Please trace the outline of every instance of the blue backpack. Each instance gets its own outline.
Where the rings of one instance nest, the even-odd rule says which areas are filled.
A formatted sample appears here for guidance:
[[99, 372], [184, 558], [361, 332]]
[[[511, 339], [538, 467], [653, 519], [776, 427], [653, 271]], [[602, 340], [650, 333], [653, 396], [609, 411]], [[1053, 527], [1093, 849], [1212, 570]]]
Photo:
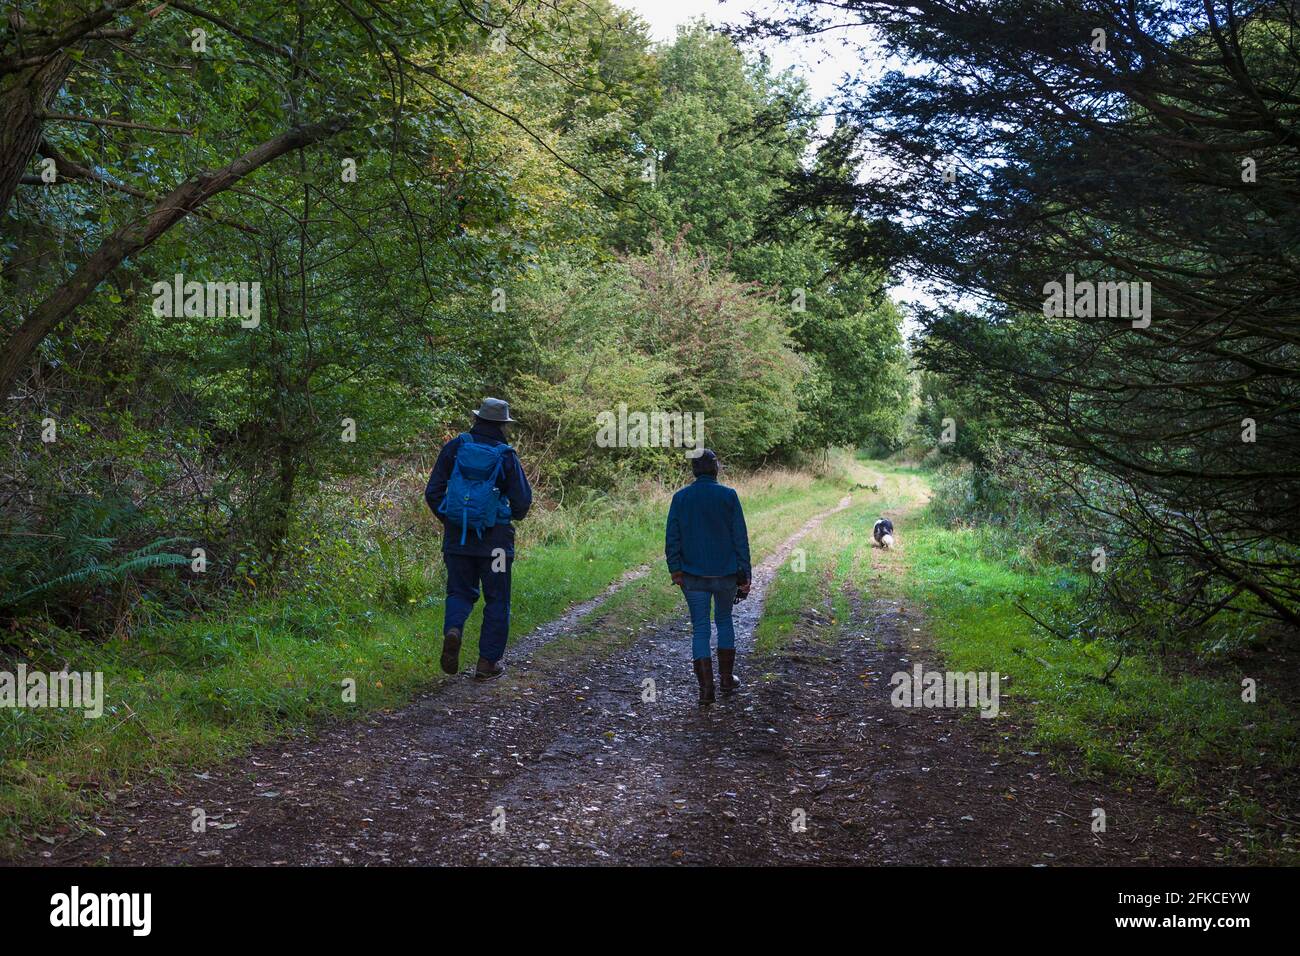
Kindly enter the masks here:
[[478, 442], [468, 433], [460, 433], [461, 440], [444, 498], [438, 511], [450, 521], [461, 526], [461, 545], [465, 545], [467, 529], [473, 528], [481, 540], [484, 529], [493, 527], [499, 522], [508, 522], [511, 513], [508, 500], [495, 485], [501, 473], [505, 454], [513, 450], [509, 444], [490, 445]]

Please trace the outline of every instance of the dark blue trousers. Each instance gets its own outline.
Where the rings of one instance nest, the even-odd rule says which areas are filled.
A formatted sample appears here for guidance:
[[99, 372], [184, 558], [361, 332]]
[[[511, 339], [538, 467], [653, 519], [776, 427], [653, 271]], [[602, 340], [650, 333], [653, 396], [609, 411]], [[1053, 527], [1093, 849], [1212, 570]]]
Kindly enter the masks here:
[[495, 662], [503, 656], [507, 645], [510, 611], [512, 557], [504, 557], [504, 570], [493, 571], [494, 560], [500, 567], [501, 561], [488, 556], [476, 556], [443, 553], [447, 576], [447, 596], [445, 606], [444, 633], [452, 627], [462, 629], [478, 598], [481, 589], [484, 601], [484, 610], [479, 643], [479, 657]]

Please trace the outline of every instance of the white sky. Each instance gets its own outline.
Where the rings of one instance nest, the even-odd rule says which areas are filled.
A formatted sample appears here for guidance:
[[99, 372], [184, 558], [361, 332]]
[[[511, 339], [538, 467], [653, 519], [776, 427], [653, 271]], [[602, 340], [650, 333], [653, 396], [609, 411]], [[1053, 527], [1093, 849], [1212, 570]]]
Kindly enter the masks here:
[[[748, 46], [750, 52], [761, 49], [776, 70], [793, 67], [806, 78], [812, 96], [819, 100], [831, 96], [844, 77], [861, 73], [869, 77], [878, 76], [886, 67], [899, 68], [898, 61], [887, 61], [883, 55], [869, 62], [864, 62], [859, 51], [845, 46], [835, 32], [804, 40], [779, 42], [768, 40]], [[748, 12], [775, 13], [779, 9], [776, 3], [763, 0], [613, 0], [619, 5], [634, 11], [649, 24], [653, 40], [668, 43], [675, 38], [678, 26], [702, 16], [714, 25], [746, 23]], [[916, 302], [933, 306], [934, 298], [908, 280], [890, 289], [892, 298], [899, 303]], [[855, 39], [861, 43], [863, 37], [861, 31], [855, 31]], [[834, 122], [828, 118], [822, 125], [828, 130]], [[910, 321], [904, 331], [912, 331]]]
[[[808, 79], [812, 94], [819, 99], [832, 95], [836, 83], [847, 73], [855, 73], [864, 66], [856, 51], [848, 49], [830, 33], [810, 40], [781, 43], [766, 40], [761, 46], [777, 70], [793, 66]], [[731, 0], [725, 3], [718, 0], [614, 0], [619, 5], [634, 10], [650, 25], [654, 39], [661, 42], [670, 42], [675, 38], [678, 25], [702, 16], [715, 25], [745, 23], [748, 19], [747, 13], [751, 10], [775, 15], [781, 11], [778, 4], [761, 0]], [[882, 61], [865, 65], [870, 69], [878, 70]]]

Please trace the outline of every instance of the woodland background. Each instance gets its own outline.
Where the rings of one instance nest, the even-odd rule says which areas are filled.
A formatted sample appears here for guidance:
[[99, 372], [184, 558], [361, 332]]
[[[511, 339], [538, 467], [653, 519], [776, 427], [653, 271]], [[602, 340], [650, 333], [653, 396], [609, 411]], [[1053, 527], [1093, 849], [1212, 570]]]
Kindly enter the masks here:
[[[279, 594], [316, 608], [405, 601], [427, 589], [434, 534], [417, 492], [434, 453], [485, 393], [511, 400], [524, 462], [539, 492], [541, 539], [682, 478], [682, 461], [668, 449], [598, 449], [594, 417], [618, 406], [704, 412], [708, 441], [736, 470], [815, 462], [839, 445], [937, 468], [935, 506], [947, 522], [1003, 529], [997, 549], [1086, 572], [1103, 549], [1107, 566], [1034, 617], [1053, 636], [1132, 651], [1225, 653], [1292, 633], [1300, 618], [1300, 534], [1298, 56], [1293, 4], [1164, 2], [798, 0], [727, 35], [695, 23], [668, 44], [652, 44], [637, 17], [604, 0], [474, 4], [415, 0], [171, 3], [8, 2], [0, 49], [0, 326], [6, 339], [0, 363], [0, 615], [9, 652], [66, 662], [82, 647]], [[831, 102], [814, 102], [797, 74], [772, 72], [759, 52], [763, 40], [834, 32], [890, 67], [876, 81], [849, 76]], [[1080, 279], [1151, 282], [1153, 323], [1043, 316], [1042, 287], [1070, 272]], [[262, 322], [152, 315], [150, 286], [179, 272], [198, 280], [261, 282]], [[909, 343], [887, 290], [905, 276], [959, 295], [915, 314]]]

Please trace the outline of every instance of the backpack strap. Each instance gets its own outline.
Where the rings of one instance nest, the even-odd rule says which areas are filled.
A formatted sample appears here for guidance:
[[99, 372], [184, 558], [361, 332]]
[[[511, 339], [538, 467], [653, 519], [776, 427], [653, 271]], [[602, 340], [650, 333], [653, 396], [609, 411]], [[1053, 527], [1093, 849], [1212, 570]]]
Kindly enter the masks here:
[[[491, 481], [491, 486], [495, 487], [503, 472], [504, 468], [504, 461], [506, 454], [513, 450], [510, 445], [505, 442], [493, 449], [496, 454], [496, 466]], [[482, 539], [482, 532], [478, 534]]]
[[[466, 542], [467, 526], [467, 505], [462, 508], [462, 519], [460, 523], [462, 531], [460, 545], [464, 546]], [[472, 435], [468, 432], [462, 432], [459, 436], [463, 444], [466, 442], [474, 442]], [[454, 467], [459, 469], [459, 455], [457, 455], [457, 459]]]

